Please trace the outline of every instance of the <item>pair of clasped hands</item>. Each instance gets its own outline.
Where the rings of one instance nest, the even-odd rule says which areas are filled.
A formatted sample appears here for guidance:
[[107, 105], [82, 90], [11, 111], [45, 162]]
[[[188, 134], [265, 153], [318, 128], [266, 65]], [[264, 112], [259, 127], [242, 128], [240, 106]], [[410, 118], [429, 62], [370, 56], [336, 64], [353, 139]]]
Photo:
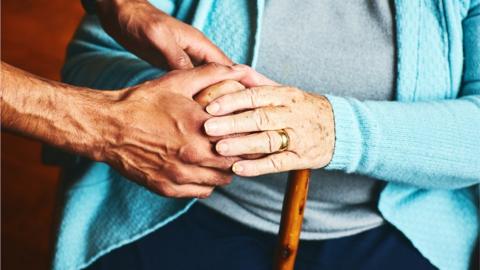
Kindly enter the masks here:
[[[198, 30], [160, 11], [144, 0], [126, 1], [112, 1], [99, 1], [98, 11], [102, 24], [106, 31], [126, 48], [152, 65], [174, 70], [158, 79], [118, 91], [111, 92], [117, 102], [108, 110], [111, 116], [109, 143], [97, 160], [105, 161], [134, 181], [159, 194], [170, 197], [208, 197], [215, 187], [230, 184], [233, 173], [247, 177], [306, 168], [313, 169], [325, 167], [332, 158], [335, 139], [332, 108], [326, 97], [305, 92], [299, 89], [280, 85], [244, 65], [236, 65]], [[282, 131], [288, 136], [288, 145], [282, 149], [284, 142]]]

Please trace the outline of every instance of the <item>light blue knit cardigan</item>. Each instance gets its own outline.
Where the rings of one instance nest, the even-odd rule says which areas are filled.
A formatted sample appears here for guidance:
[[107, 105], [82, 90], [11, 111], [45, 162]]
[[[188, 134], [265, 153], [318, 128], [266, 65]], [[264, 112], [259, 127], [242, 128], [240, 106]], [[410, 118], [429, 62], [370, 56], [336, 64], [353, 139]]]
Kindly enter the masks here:
[[[467, 269], [471, 253], [478, 234], [478, 184], [480, 180], [480, 0], [396, 0], [397, 60], [397, 93], [395, 102], [373, 101], [362, 102], [351, 98], [329, 96], [335, 115], [336, 141], [334, 157], [326, 169], [364, 174], [388, 181], [386, 188], [382, 191], [378, 207], [385, 218], [405, 234], [426, 258], [441, 269]], [[54, 261], [54, 269], [76, 269], [86, 267], [99, 257], [116, 248], [133, 241], [159, 228], [186, 211], [194, 201], [168, 199], [153, 194], [123, 178], [107, 165], [78, 159], [64, 171], [64, 203]], [[157, 77], [165, 72], [153, 68], [126, 51], [103, 32], [96, 17], [92, 15], [83, 20], [69, 48], [63, 75], [64, 82], [103, 89], [117, 89]], [[264, 1], [242, 0], [155, 0], [153, 4], [176, 17], [189, 23], [200, 29], [226, 52], [235, 62], [255, 65]]]

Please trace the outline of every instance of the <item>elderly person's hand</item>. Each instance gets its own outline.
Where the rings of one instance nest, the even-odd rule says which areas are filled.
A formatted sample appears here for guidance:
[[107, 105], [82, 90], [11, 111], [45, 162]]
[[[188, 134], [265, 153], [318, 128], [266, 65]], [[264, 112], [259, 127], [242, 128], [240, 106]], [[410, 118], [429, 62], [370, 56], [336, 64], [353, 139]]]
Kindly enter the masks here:
[[173, 69], [187, 69], [200, 64], [214, 62], [226, 65], [231, 65], [232, 61], [217, 47], [197, 29], [176, 19], [161, 11], [152, 5], [146, 0], [103, 0], [97, 2], [97, 13], [105, 30], [123, 46], [127, 49], [154, 66]]
[[299, 169], [313, 169], [325, 167], [332, 158], [335, 140], [334, 119], [331, 105], [325, 97], [305, 92], [293, 87], [281, 86], [263, 86], [243, 90], [221, 96], [207, 106], [207, 111], [216, 117], [209, 119], [204, 125], [207, 134], [211, 136], [223, 136], [241, 133], [254, 133], [239, 137], [222, 139], [216, 143], [216, 151], [223, 156], [238, 156], [248, 154], [269, 154], [259, 159], [250, 160], [246, 159], [236, 162], [232, 168], [235, 173], [242, 176], [253, 176]]

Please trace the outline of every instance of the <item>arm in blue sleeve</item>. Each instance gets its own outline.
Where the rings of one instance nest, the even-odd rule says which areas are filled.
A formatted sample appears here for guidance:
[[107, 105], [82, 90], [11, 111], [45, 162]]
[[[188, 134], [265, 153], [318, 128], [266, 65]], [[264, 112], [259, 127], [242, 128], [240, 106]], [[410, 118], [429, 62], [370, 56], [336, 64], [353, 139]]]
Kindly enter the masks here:
[[328, 97], [333, 106], [335, 117], [336, 140], [334, 157], [326, 169], [335, 169], [367, 175], [388, 181], [404, 183], [423, 188], [459, 188], [478, 183], [480, 179], [480, 95], [473, 95], [455, 100], [411, 103], [369, 101], [363, 102], [353, 99], [337, 97]]
[[81, 23], [68, 47], [66, 60], [62, 72], [62, 80], [67, 83], [75, 85], [88, 87], [96, 89], [119, 89], [153, 79], [165, 73], [166, 71], [154, 67], [127, 51], [113, 40], [108, 34], [104, 32], [96, 16], [87, 15]]
[[331, 96], [328, 97], [332, 104], [335, 116], [336, 142], [333, 159], [326, 169], [333, 169], [362, 174], [392, 182], [403, 183], [422, 188], [454, 189], [469, 186], [480, 182], [480, 5], [476, 4], [470, 9], [469, 14], [463, 22], [465, 63], [460, 97], [455, 100], [410, 103], [381, 101], [368, 101], [362, 102], [354, 99]]
[[[90, 14], [84, 18], [76, 32], [68, 48], [66, 62], [62, 71], [62, 77], [65, 82], [76, 85], [85, 86], [98, 89], [115, 89], [137, 84], [141, 82], [155, 78], [166, 72], [164, 70], [160, 70], [151, 66], [131, 53], [127, 51], [106, 33], [101, 26], [98, 18], [94, 15]], [[152, 5], [166, 13], [171, 15], [175, 12], [178, 5], [178, 0], [148, 0]], [[88, 12], [94, 10], [96, 0], [82, 0], [82, 4]]]

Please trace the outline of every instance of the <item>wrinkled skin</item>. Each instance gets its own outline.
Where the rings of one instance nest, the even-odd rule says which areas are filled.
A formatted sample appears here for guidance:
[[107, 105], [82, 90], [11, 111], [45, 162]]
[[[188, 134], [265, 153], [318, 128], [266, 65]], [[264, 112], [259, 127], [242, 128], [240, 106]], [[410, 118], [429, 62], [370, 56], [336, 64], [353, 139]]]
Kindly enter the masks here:
[[[235, 163], [232, 170], [237, 174], [243, 176], [253, 176], [299, 169], [315, 169], [325, 167], [332, 159], [335, 141], [334, 120], [331, 104], [325, 97], [305, 92], [296, 88], [277, 85], [273, 86], [261, 86], [223, 95], [207, 106], [206, 110], [215, 117], [208, 120], [205, 124], [205, 130], [209, 136], [227, 136], [231, 134], [246, 133], [251, 133], [240, 137], [222, 139], [216, 143], [217, 152], [226, 157], [240, 156], [248, 154], [268, 154], [267, 156], [251, 160], [244, 159]], [[288, 148], [284, 151], [278, 152], [281, 146], [281, 137], [276, 130], [284, 129], [287, 133], [290, 140]]]
[[[231, 179], [231, 165], [239, 158], [221, 156], [216, 153], [212, 143], [214, 139], [207, 137], [203, 129], [203, 123], [211, 117], [200, 104], [193, 100], [193, 96], [201, 90], [224, 80], [235, 80], [234, 87], [239, 88], [256, 80], [249, 68], [242, 66], [230, 67], [217, 64], [210, 64], [187, 71], [173, 71], [157, 80], [148, 82], [119, 92], [118, 100], [108, 109], [109, 118], [107, 132], [101, 137], [109, 142], [103, 146], [101, 154], [97, 159], [109, 163], [123, 174], [158, 194], [170, 197], [208, 197], [216, 186], [228, 184]], [[210, 94], [199, 95], [197, 99], [204, 105], [207, 97], [214, 98], [212, 90]], [[235, 89], [228, 87], [222, 89]]]

